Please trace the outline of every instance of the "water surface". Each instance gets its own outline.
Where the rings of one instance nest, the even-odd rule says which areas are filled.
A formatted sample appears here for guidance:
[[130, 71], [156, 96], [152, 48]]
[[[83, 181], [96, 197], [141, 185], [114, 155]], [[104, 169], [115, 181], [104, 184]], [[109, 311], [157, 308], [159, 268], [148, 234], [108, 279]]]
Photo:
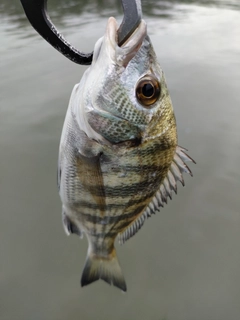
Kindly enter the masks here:
[[[189, 149], [189, 153], [198, 163], [192, 167], [194, 178], [185, 177], [186, 187], [179, 186], [178, 193], [161, 212], [147, 221], [141, 231], [123, 246], [117, 246], [119, 258], [128, 286], [128, 292], [124, 294], [100, 281], [83, 289], [79, 285], [80, 275], [84, 264], [87, 247], [86, 239], [80, 241], [76, 236], [66, 237], [61, 226], [61, 206], [56, 187], [56, 167], [61, 130], [71, 90], [80, 79], [86, 67], [73, 64], [46, 43], [30, 26], [18, 1], [2, 0], [0, 4], [0, 149], [0, 260], [0, 320], [116, 319], [161, 320], [235, 320], [240, 318], [240, 169], [240, 131], [239, 127], [240, 111], [240, 4], [238, 0], [204, 1], [143, 1], [143, 12], [153, 44], [166, 75], [178, 123], [179, 144]], [[114, 1], [63, 1], [49, 0], [49, 11], [54, 22], [69, 41], [83, 51], [90, 52], [98, 38], [103, 34], [108, 16], [114, 15], [120, 23], [122, 17], [121, 6]]]

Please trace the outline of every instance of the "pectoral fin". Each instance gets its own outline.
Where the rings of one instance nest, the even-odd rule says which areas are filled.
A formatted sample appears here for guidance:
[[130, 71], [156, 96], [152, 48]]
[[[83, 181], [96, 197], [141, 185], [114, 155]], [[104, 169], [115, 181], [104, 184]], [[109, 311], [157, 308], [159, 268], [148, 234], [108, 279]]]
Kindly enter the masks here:
[[104, 214], [104, 208], [106, 204], [105, 201], [105, 194], [103, 176], [101, 171], [100, 160], [101, 154], [94, 157], [86, 157], [80, 154], [79, 154], [76, 161], [77, 169], [77, 173], [84, 189], [87, 193], [91, 194], [96, 204], [98, 204], [101, 212], [102, 217]]

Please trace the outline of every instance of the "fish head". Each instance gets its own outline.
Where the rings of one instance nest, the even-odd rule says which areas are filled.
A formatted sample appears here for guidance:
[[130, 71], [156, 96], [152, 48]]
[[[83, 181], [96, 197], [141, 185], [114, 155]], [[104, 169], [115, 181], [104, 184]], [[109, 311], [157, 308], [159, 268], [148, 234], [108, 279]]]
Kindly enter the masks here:
[[135, 31], [123, 45], [119, 46], [117, 40], [117, 21], [113, 18], [109, 18], [105, 34], [102, 38], [98, 40], [95, 46], [92, 64], [89, 69], [85, 72], [81, 89], [82, 96], [80, 104], [80, 116], [84, 122], [84, 128], [87, 135], [91, 138], [99, 141], [114, 144], [127, 141], [136, 141], [140, 142], [150, 138], [164, 134], [170, 129], [174, 144], [176, 144], [176, 124], [171, 101], [163, 72], [159, 64], [149, 37], [147, 34], [147, 26], [143, 19]]

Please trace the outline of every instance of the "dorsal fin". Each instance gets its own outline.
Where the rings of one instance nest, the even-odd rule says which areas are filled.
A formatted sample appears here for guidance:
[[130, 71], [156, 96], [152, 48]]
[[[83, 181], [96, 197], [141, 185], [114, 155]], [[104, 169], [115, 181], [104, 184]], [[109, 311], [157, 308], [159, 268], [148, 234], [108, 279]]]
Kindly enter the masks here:
[[172, 190], [177, 194], [177, 181], [180, 181], [184, 187], [184, 182], [183, 178], [182, 173], [189, 173], [192, 177], [192, 172], [186, 164], [185, 161], [190, 161], [196, 163], [191, 157], [186, 154], [187, 150], [177, 145], [175, 154], [171, 165], [166, 176], [161, 184], [160, 188], [156, 192], [151, 201], [141, 214], [141, 215], [136, 218], [123, 232], [118, 235], [119, 243], [122, 244], [134, 235], [143, 225], [146, 219], [148, 218], [162, 207], [164, 202], [167, 203], [167, 198], [172, 199]]

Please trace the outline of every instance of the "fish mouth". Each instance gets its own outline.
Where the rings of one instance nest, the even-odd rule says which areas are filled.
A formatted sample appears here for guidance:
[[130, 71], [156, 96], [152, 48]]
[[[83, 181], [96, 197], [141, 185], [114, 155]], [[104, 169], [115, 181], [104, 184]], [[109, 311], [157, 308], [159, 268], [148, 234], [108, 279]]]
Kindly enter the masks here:
[[107, 24], [106, 32], [105, 36], [106, 46], [109, 48], [108, 53], [110, 57], [113, 61], [119, 65], [126, 67], [130, 60], [135, 56], [147, 34], [147, 26], [145, 21], [141, 20], [140, 24], [136, 29], [124, 43], [120, 47], [118, 44], [118, 35], [117, 33], [118, 27], [116, 19], [112, 17], [110, 17]]

